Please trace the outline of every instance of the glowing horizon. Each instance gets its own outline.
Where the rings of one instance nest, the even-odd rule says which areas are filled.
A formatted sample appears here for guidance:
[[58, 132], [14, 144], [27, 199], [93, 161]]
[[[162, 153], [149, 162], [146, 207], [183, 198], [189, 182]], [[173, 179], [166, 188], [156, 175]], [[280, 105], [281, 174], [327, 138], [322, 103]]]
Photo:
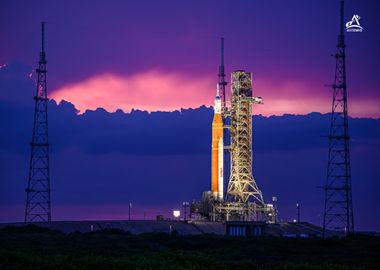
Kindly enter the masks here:
[[[212, 107], [216, 91], [216, 79], [208, 77], [198, 78], [197, 80], [179, 73], [165, 73], [161, 71], [154, 70], [126, 76], [117, 75], [110, 73], [103, 73], [75, 83], [67, 85], [52, 91], [51, 98], [58, 103], [64, 100], [72, 103], [82, 114], [87, 110], [95, 110], [101, 107], [110, 113], [120, 109], [125, 112], [129, 112], [134, 109], [151, 112], [159, 111], [168, 112], [183, 109], [194, 109], [203, 106]], [[298, 81], [275, 84], [268, 78], [254, 80], [254, 95], [263, 97], [264, 105], [256, 105], [253, 113], [267, 116], [289, 114], [307, 114], [312, 112], [329, 113], [331, 109], [331, 99], [327, 90], [323, 96], [316, 98], [307, 94], [304, 90], [317, 87], [309, 82]], [[380, 118], [379, 110], [380, 102], [372, 99], [354, 99], [349, 102], [349, 114], [353, 117], [367, 117]]]

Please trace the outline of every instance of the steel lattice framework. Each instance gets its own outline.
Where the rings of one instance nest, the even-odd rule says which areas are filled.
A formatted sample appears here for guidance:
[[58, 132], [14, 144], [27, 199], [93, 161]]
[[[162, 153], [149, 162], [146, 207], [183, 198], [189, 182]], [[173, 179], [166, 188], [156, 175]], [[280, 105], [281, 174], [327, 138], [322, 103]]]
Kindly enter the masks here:
[[324, 187], [325, 191], [325, 200], [324, 213], [323, 230], [325, 231], [329, 229], [343, 231], [347, 233], [354, 233], [354, 225], [352, 199], [351, 172], [348, 124], [347, 97], [345, 50], [344, 27], [344, 1], [340, 2], [340, 33], [338, 37], [337, 53], [335, 55], [336, 59], [335, 80], [333, 87], [333, 96], [331, 122], [329, 137], [329, 146], [328, 163], [326, 183]]
[[25, 222], [35, 222], [39, 221], [46, 222], [51, 222], [50, 180], [49, 152], [48, 133], [48, 111], [47, 113], [48, 102], [46, 82], [46, 61], [44, 43], [44, 31], [45, 23], [41, 22], [42, 45], [38, 67], [36, 71], [38, 76], [36, 96], [34, 98], [35, 102], [34, 121], [31, 145], [31, 152], [29, 170], [28, 186], [26, 189], [27, 195], [25, 213]]
[[231, 120], [231, 126], [230, 130], [231, 138], [231, 169], [230, 178], [227, 191], [227, 198], [235, 202], [246, 203], [250, 201], [263, 205], [264, 205], [263, 197], [252, 175], [252, 106], [255, 100], [252, 96], [252, 75], [250, 72], [240, 71], [234, 71], [231, 76], [231, 84], [232, 94], [230, 114]]

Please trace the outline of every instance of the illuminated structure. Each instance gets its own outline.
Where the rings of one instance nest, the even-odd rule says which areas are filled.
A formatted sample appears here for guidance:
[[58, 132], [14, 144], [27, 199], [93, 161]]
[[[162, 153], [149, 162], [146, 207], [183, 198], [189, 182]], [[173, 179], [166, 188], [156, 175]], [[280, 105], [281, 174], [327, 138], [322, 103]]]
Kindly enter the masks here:
[[46, 82], [46, 64], [44, 40], [44, 21], [41, 25], [42, 40], [40, 56], [38, 68], [36, 70], [38, 78], [36, 96], [34, 97], [35, 103], [34, 121], [31, 145], [31, 150], [28, 185], [25, 190], [27, 194], [24, 222], [51, 222], [50, 182], [49, 150], [48, 135], [48, 116], [47, 112], [48, 102]]
[[218, 76], [219, 80], [217, 86], [217, 91], [214, 103], [214, 115], [212, 125], [212, 156], [211, 189], [213, 198], [216, 200], [222, 201], [224, 197], [224, 186], [226, 173], [225, 166], [226, 162], [225, 155], [226, 157], [225, 142], [226, 132], [225, 128], [226, 120], [226, 100], [225, 87], [227, 84], [225, 80], [224, 61], [224, 38], [221, 38], [221, 56]]
[[251, 200], [260, 204], [264, 204], [262, 193], [258, 188], [252, 175], [252, 107], [253, 103], [261, 104], [261, 98], [257, 97], [252, 97], [252, 74], [244, 71], [234, 71], [231, 76], [231, 84], [232, 96], [230, 113], [231, 121], [231, 172], [228, 186], [227, 195], [233, 201], [246, 203]]
[[[212, 125], [212, 179], [211, 192], [203, 194], [202, 214], [211, 220], [216, 221], [230, 220], [251, 221], [263, 221], [274, 222], [276, 219], [276, 211], [272, 204], [265, 204], [262, 194], [257, 185], [252, 175], [252, 108], [253, 104], [262, 104], [262, 98], [252, 96], [252, 74], [241, 70], [233, 72], [231, 76], [231, 104], [229, 109], [227, 105], [225, 90], [223, 48], [223, 38], [222, 40], [222, 64], [219, 70], [219, 80], [214, 107], [214, 117]], [[224, 162], [225, 150], [230, 150], [230, 173], [228, 181], [228, 187], [225, 195], [223, 190], [225, 176], [223, 166]], [[229, 131], [230, 145], [227, 145], [228, 140], [225, 130]]]
[[338, 36], [336, 59], [335, 80], [333, 86], [333, 96], [330, 131], [329, 136], [329, 145], [328, 164], [326, 182], [324, 187], [325, 191], [325, 200], [323, 226], [323, 231], [330, 230], [343, 231], [347, 234], [354, 232], [354, 224], [352, 200], [351, 173], [348, 125], [347, 94], [345, 52], [344, 29], [344, 1], [340, 2], [340, 33]]
[[214, 104], [214, 115], [212, 125], [212, 185], [212, 192], [214, 199], [219, 200], [223, 200], [224, 194], [224, 168], [223, 164], [224, 154], [223, 128], [222, 113], [222, 101], [219, 92], [219, 85], [217, 88], [217, 93]]

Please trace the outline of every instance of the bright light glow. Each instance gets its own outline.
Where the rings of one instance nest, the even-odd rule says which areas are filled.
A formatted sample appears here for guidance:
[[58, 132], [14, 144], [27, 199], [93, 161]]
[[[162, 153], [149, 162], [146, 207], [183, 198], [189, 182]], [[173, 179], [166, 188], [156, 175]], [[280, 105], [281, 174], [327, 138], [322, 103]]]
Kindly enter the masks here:
[[[72, 103], [83, 113], [87, 109], [94, 110], [100, 106], [110, 112], [122, 109], [125, 113], [133, 109], [146, 110], [150, 112], [155, 111], [171, 111], [183, 108], [196, 108], [202, 105], [211, 106], [215, 98], [215, 76], [189, 76], [178, 73], [170, 73], [154, 70], [125, 76], [108, 73], [96, 75], [84, 80], [52, 90], [51, 97], [59, 103], [63, 99]], [[332, 94], [330, 90], [311, 80], [295, 81], [279, 81], [269, 77], [258, 77], [253, 79], [253, 96], [262, 96], [264, 105], [254, 105], [253, 113], [267, 116], [289, 114], [306, 114], [312, 112], [319, 112], [326, 113], [331, 112], [331, 106]], [[349, 108], [349, 114], [354, 117], [380, 117], [380, 100], [367, 97], [350, 97]], [[227, 86], [227, 101], [230, 96], [230, 90]]]
[[213, 82], [213, 78], [198, 78], [196, 79], [173, 73], [164, 73], [157, 71], [148, 71], [150, 72], [141, 73], [126, 77], [110, 74], [103, 74], [92, 77], [84, 81], [65, 86], [53, 91], [51, 97], [59, 103], [62, 99], [74, 103], [76, 108], [83, 112], [87, 109], [94, 109], [101, 107], [111, 112], [121, 108], [125, 112], [135, 109], [151, 111], [171, 111], [183, 108], [192, 108], [211, 103], [213, 99], [212, 92], [207, 90], [212, 89]]
[[176, 218], [179, 218], [180, 216], [180, 210], [174, 210], [173, 212], [173, 216]]

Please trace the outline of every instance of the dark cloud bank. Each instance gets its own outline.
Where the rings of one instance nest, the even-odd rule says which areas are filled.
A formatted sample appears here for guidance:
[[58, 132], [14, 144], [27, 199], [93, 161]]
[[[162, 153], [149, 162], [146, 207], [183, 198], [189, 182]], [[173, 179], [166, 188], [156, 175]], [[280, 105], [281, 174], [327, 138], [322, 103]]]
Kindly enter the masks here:
[[[203, 107], [172, 112], [158, 112], [152, 113], [136, 110], [126, 114], [120, 110], [112, 113], [99, 109], [78, 115], [74, 106], [66, 101], [58, 105], [54, 101], [50, 101], [49, 112], [53, 201], [56, 205], [63, 204], [126, 205], [130, 201], [145, 205], [175, 204], [184, 200], [199, 199], [202, 191], [209, 188], [210, 174], [210, 153], [212, 108]], [[321, 136], [328, 134], [329, 114], [312, 113], [307, 115], [290, 115], [266, 117], [254, 115], [254, 176], [268, 201], [272, 195], [278, 195], [280, 202], [281, 217], [290, 219], [295, 215], [294, 204], [299, 201], [303, 204], [303, 218], [319, 223], [324, 193], [318, 186], [324, 185], [327, 157], [327, 139]], [[32, 127], [33, 107], [6, 101], [0, 101], [1, 120], [0, 124], [1, 136], [0, 144], [1, 162], [1, 192], [0, 201], [2, 205], [22, 204], [24, 200], [23, 188], [26, 184], [28, 164], [29, 145]], [[359, 211], [367, 207], [372, 208], [380, 202], [375, 192], [380, 189], [379, 180], [380, 119], [356, 119], [350, 119], [354, 203], [358, 225], [365, 229], [380, 229], [380, 223], [377, 217], [369, 211]], [[4, 221], [9, 213], [1, 213]]]

